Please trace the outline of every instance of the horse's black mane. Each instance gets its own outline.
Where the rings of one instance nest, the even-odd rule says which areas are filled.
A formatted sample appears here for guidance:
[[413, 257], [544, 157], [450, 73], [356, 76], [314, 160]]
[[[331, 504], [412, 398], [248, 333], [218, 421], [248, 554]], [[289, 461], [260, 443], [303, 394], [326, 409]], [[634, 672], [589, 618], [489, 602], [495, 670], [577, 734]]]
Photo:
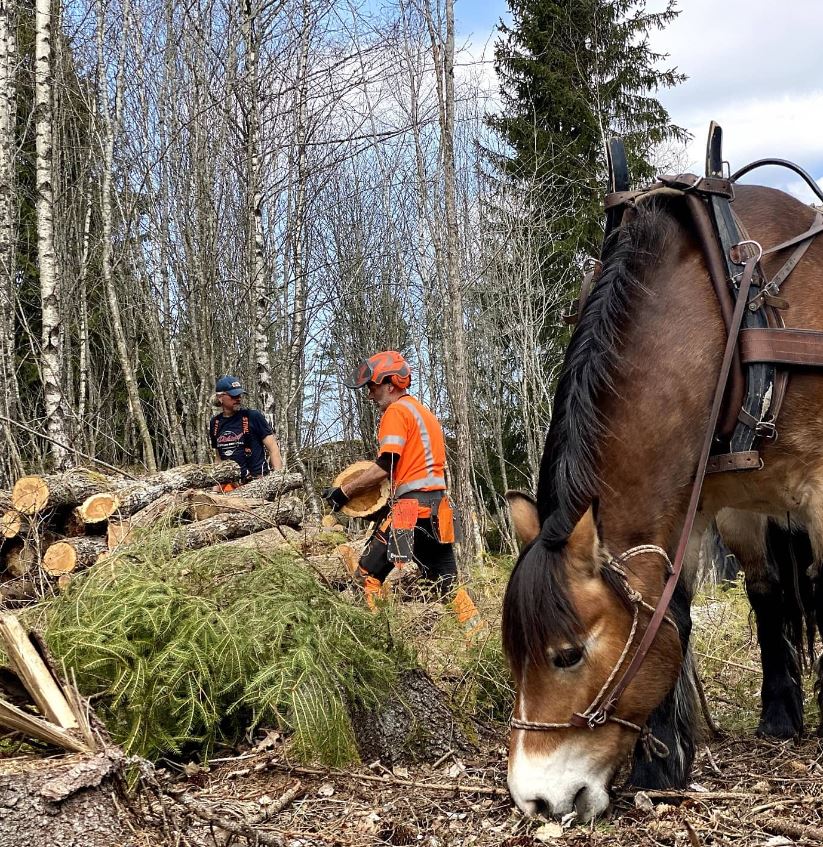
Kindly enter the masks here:
[[538, 510], [542, 529], [536, 541], [524, 549], [510, 579], [504, 601], [503, 630], [504, 648], [516, 672], [526, 658], [538, 664], [544, 663], [547, 643], [577, 643], [580, 624], [568, 596], [564, 568], [559, 566], [564, 544], [587, 508], [598, 495], [598, 446], [604, 425], [598, 412], [602, 395], [611, 388], [613, 371], [617, 365], [621, 334], [643, 287], [644, 274], [656, 257], [673, 220], [663, 200], [652, 198], [639, 205], [631, 220], [612, 233], [604, 244], [602, 272], [585, 304], [566, 353], [554, 399], [552, 419], [541, 463], [537, 495]]
[[570, 341], [560, 373], [553, 404], [553, 416], [545, 444], [538, 481], [537, 500], [541, 523], [551, 516], [550, 526], [544, 529], [544, 536], [550, 543], [565, 540], [598, 491], [597, 448], [602, 432], [599, 406], [602, 393], [611, 388], [611, 376], [617, 363], [620, 337], [638, 294], [643, 290], [643, 275], [650, 260], [654, 261], [671, 219], [660, 201], [652, 200], [640, 205], [631, 221], [613, 232], [605, 244], [602, 258], [603, 270], [583, 309], [578, 326]]

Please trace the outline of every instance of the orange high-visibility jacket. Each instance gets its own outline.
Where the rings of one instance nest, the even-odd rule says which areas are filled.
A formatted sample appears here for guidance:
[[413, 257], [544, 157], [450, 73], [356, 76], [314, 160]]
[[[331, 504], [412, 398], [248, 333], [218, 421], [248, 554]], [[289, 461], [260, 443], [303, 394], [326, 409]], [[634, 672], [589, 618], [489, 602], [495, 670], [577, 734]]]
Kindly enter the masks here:
[[[407, 394], [388, 407], [383, 414], [378, 431], [379, 453], [390, 452], [400, 457], [395, 463], [392, 483], [394, 495], [399, 497], [411, 491], [446, 490], [445, 469], [446, 455], [444, 438], [441, 426], [433, 413], [416, 399]], [[420, 507], [420, 517], [428, 516], [431, 510]]]

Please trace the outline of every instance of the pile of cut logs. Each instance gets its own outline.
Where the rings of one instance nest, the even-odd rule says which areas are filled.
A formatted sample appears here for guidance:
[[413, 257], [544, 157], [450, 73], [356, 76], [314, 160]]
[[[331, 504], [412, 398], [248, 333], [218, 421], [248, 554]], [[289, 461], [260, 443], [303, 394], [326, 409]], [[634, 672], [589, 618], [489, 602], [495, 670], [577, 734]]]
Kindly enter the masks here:
[[67, 586], [73, 575], [115, 550], [139, 540], [140, 531], [164, 521], [175, 526], [171, 550], [178, 553], [248, 537], [247, 545], [265, 550], [286, 527], [299, 527], [303, 520], [303, 498], [289, 494], [303, 487], [301, 475], [278, 471], [224, 494], [215, 492], [216, 487], [239, 483], [239, 467], [233, 460], [211, 465], [185, 465], [139, 479], [122, 476], [109, 476], [81, 467], [53, 475], [21, 477], [10, 491], [0, 491], [0, 606], [30, 601]]

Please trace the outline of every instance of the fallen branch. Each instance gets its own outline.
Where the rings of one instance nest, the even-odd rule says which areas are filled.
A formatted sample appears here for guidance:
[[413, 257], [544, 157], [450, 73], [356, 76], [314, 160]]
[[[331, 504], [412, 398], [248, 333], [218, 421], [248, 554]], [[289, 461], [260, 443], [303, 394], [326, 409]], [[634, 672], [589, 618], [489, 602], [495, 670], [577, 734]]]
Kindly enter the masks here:
[[86, 753], [90, 752], [88, 747], [68, 732], [47, 721], [25, 712], [0, 698], [0, 724], [15, 731], [20, 732], [54, 746], [60, 747], [71, 752]]
[[38, 707], [51, 723], [62, 729], [69, 729], [78, 727], [78, 722], [58, 683], [34, 647], [17, 619], [14, 615], [5, 615], [0, 618], [0, 638], [13, 668], [33, 698]]
[[758, 825], [766, 832], [776, 835], [781, 835], [795, 840], [800, 839], [808, 839], [817, 844], [823, 844], [823, 828], [817, 826], [794, 823], [785, 819], [768, 818], [758, 821]]
[[[386, 784], [391, 784], [428, 790], [471, 793], [492, 796], [509, 797], [509, 792], [507, 788], [490, 787], [459, 782], [437, 783], [413, 781], [399, 778], [390, 773], [386, 773], [380, 776], [372, 774], [354, 773], [330, 769], [299, 767], [285, 764], [267, 759], [260, 769], [267, 768], [282, 770], [291, 773], [319, 776], [346, 776], [349, 780], [355, 779]], [[653, 792], [647, 792], [650, 796], [654, 796]], [[254, 770], [258, 769], [257, 765]]]

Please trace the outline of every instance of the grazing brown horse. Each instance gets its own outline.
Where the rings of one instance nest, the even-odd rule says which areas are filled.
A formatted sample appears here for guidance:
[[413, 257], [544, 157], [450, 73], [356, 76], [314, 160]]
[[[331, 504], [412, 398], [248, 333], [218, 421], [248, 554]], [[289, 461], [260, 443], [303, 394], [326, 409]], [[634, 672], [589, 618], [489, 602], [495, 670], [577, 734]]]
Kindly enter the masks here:
[[[521, 496], [511, 503], [514, 522], [526, 545], [510, 580], [504, 603], [503, 638], [517, 687], [509, 755], [509, 788], [522, 811], [591, 818], [605, 811], [616, 772], [641, 739], [663, 764], [636, 763], [633, 782], [684, 785], [694, 752], [690, 734], [676, 732], [688, 706], [689, 583], [685, 571], [647, 655], [610, 716], [595, 723], [583, 721], [629, 663], [666, 582], [686, 515], [726, 342], [726, 329], [684, 195], [661, 193], [641, 201], [604, 245], [601, 273], [582, 310], [562, 368], [540, 473], [536, 504]], [[780, 437], [761, 446], [762, 468], [753, 471], [716, 473], [706, 478], [693, 538], [720, 512], [721, 531], [757, 581], [763, 568], [767, 516], [805, 528], [816, 563], [823, 557], [823, 370], [793, 369], [779, 418]], [[766, 249], [807, 230], [816, 216], [813, 210], [783, 192], [763, 187], [737, 186], [733, 207], [751, 237]], [[786, 326], [823, 331], [823, 240], [816, 238], [781, 290], [791, 305], [783, 314]], [[669, 713], [670, 732], [657, 739], [646, 730], [651, 715], [661, 709]], [[762, 261], [767, 278], [781, 266], [786, 256], [769, 255]]]

